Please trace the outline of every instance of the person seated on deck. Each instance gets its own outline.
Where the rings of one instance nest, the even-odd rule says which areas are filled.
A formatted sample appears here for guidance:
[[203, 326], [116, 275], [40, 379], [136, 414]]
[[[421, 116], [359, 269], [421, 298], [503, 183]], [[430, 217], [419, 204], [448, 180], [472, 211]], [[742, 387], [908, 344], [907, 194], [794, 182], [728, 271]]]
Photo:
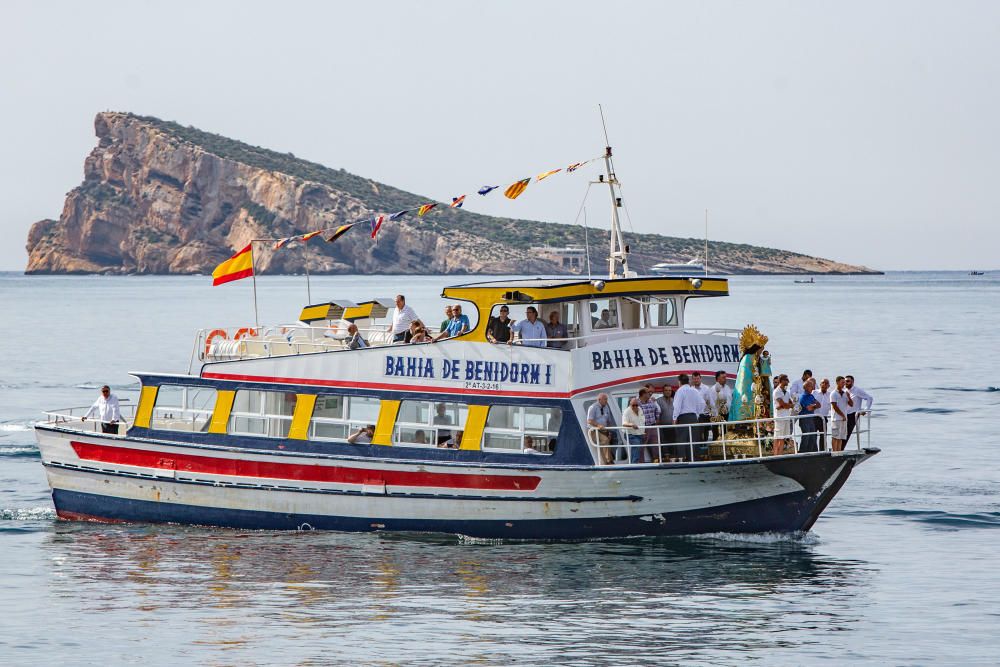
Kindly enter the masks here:
[[610, 319], [610, 309], [603, 309], [601, 312], [601, 316], [599, 320], [595, 322], [592, 328], [596, 330], [600, 329], [613, 328], [614, 326]]
[[347, 330], [349, 337], [346, 342], [348, 348], [352, 350], [362, 349], [369, 347], [368, 342], [361, 336], [357, 326], [353, 323], [350, 323]]
[[[519, 333], [522, 346], [537, 347], [546, 347], [547, 334], [545, 326], [537, 318], [537, 309], [531, 305], [526, 308], [526, 319], [515, 322], [511, 328], [512, 333]], [[513, 344], [513, 336], [508, 343]]]
[[424, 445], [428, 444], [427, 437], [425, 431], [419, 429], [414, 432], [413, 443], [418, 444]]
[[464, 430], [456, 430], [451, 437], [437, 445], [440, 448], [460, 449], [462, 439], [464, 434]]
[[449, 322], [446, 329], [439, 333], [437, 337], [433, 338], [431, 342], [436, 342], [444, 337], [452, 338], [460, 336], [471, 330], [469, 318], [463, 314], [461, 305], [457, 304], [452, 307], [453, 318]]
[[512, 322], [509, 318], [509, 310], [508, 306], [504, 305], [499, 308], [499, 316], [491, 318], [488, 324], [486, 335], [489, 342], [496, 344], [509, 342], [511, 338], [511, 326]]
[[447, 329], [450, 322], [453, 316], [453, 306], [450, 304], [446, 305], [444, 310], [445, 314], [445, 318], [442, 322], [439, 328], [440, 331], [444, 331]]
[[414, 344], [431, 342], [431, 338], [421, 320], [417, 320], [411, 324], [411, 328], [408, 334], [409, 338], [407, 342]]
[[560, 317], [559, 312], [554, 310], [549, 313], [549, 322], [545, 326], [548, 342], [548, 347], [558, 349], [567, 349], [569, 343], [568, 339], [568, 331], [566, 326], [560, 322]]
[[351, 444], [371, 444], [375, 429], [374, 425], [365, 425], [355, 432], [349, 435], [346, 441]]
[[[435, 414], [432, 421], [433, 425], [452, 425], [452, 418], [446, 414], [446, 407], [444, 403], [437, 403], [435, 407]], [[437, 445], [440, 445], [448, 440], [451, 436], [451, 431], [448, 429], [438, 429]]]

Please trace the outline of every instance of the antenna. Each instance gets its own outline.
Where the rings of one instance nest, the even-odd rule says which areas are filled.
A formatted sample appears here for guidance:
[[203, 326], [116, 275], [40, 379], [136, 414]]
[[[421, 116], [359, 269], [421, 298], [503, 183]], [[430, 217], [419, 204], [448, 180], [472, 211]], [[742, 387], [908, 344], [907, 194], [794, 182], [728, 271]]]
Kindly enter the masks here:
[[606, 124], [602, 106], [598, 104], [606, 146], [604, 158], [606, 169], [606, 181], [604, 177], [599, 177], [599, 182], [606, 182], [610, 192], [612, 206], [609, 263], [609, 280], [619, 276], [618, 265], [621, 264], [621, 277], [629, 277], [627, 253], [628, 249], [623, 240], [618, 212], [618, 208], [621, 204], [621, 199], [616, 192], [615, 187], [618, 184], [612, 163], [612, 149], [608, 138]]
[[704, 274], [708, 276], [709, 258], [709, 249], [708, 240], [709, 236], [708, 229], [708, 210], [706, 207], [705, 212], [705, 234], [704, 255], [705, 259], [704, 264]]

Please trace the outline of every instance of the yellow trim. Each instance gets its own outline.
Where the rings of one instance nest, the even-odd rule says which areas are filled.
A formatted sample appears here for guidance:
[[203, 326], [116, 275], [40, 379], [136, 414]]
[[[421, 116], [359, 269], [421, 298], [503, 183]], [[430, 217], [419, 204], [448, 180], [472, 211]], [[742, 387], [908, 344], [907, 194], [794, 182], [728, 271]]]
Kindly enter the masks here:
[[371, 317], [372, 310], [375, 304], [373, 303], [365, 303], [367, 304], [362, 304], [356, 307], [347, 307], [341, 319], [348, 320]]
[[158, 386], [142, 386], [139, 401], [134, 419], [133, 425], [142, 428], [149, 428], [152, 413], [158, 390]]
[[480, 450], [482, 437], [489, 409], [489, 405], [469, 405], [463, 437], [460, 446], [460, 450]]
[[673, 294], [693, 297], [704, 296], [728, 296], [728, 281], [724, 279], [702, 279], [701, 288], [695, 289], [689, 278], [649, 278], [645, 279], [630, 279], [606, 280], [603, 290], [598, 291], [592, 283], [584, 281], [565, 284], [532, 286], [528, 280], [522, 283], [458, 286], [444, 288], [442, 294], [444, 298], [469, 301], [475, 305], [479, 314], [478, 322], [472, 331], [462, 336], [463, 341], [486, 342], [486, 326], [493, 306], [503, 303], [515, 303], [504, 298], [505, 294], [517, 290], [527, 299], [524, 303], [533, 303], [629, 295], [642, 296], [652, 294]]
[[298, 394], [288, 435], [289, 439], [307, 440], [309, 427], [317, 397], [315, 394]]
[[379, 415], [372, 440], [372, 444], [391, 446], [393, 430], [400, 406], [400, 401], [383, 399], [381, 403]]
[[300, 314], [299, 320], [303, 322], [308, 322], [322, 319], [326, 319], [329, 312], [330, 306], [329, 304], [320, 304], [322, 305], [308, 306], [303, 309]]
[[227, 431], [227, 426], [234, 401], [236, 392], [233, 390], [217, 390], [217, 399], [210, 422], [208, 433], [225, 434]]

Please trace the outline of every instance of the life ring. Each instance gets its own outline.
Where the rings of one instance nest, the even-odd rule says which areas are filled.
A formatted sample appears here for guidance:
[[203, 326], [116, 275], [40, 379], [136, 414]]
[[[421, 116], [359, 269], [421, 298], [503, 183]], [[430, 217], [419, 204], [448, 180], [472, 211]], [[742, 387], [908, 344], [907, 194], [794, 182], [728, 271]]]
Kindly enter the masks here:
[[206, 338], [205, 350], [204, 351], [204, 356], [208, 357], [210, 350], [213, 339], [220, 336], [224, 339], [228, 338], [226, 330], [222, 329], [215, 329], [210, 332]]
[[240, 340], [247, 337], [257, 337], [257, 330], [253, 328], [249, 327], [239, 328], [233, 337], [233, 340]]

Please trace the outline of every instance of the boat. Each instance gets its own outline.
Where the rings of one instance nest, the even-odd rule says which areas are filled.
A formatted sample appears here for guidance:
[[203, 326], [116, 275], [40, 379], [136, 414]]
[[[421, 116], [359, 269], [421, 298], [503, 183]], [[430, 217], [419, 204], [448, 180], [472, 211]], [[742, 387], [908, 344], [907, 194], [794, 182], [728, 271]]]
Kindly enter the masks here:
[[986, 274], [984, 273], [986, 272], [973, 270], [974, 271], [970, 271], [969, 275], [972, 276], [981, 276]]
[[679, 277], [705, 274], [705, 265], [696, 259], [694, 259], [686, 263], [672, 263], [664, 262], [653, 265], [649, 270], [650, 274], [664, 276], [681, 276]]
[[794, 280], [794, 283], [799, 284], [813, 284], [815, 283], [814, 278], [810, 277], [810, 278], [806, 280], [798, 279]]
[[[665, 425], [658, 430], [688, 439], [684, 444], [639, 451], [622, 430], [622, 410], [643, 382], [659, 388], [684, 374], [725, 372], [726, 383], [737, 381], [766, 341], [756, 329], [692, 328], [686, 323], [687, 304], [729, 295], [728, 280], [691, 273], [641, 278], [630, 269], [616, 209], [613, 205], [607, 278], [508, 279], [445, 286], [442, 297], [471, 311], [471, 331], [427, 345], [396, 342], [388, 320], [394, 301], [384, 298], [337, 298], [305, 305], [296, 322], [273, 326], [207, 327], [196, 333], [191, 365], [186, 372], [134, 371], [141, 386], [138, 399], [109, 434], [93, 421], [80, 421], [87, 406], [49, 411], [34, 428], [57, 516], [66, 521], [159, 522], [248, 529], [431, 532], [498, 540], [581, 540], [709, 533], [795, 532], [809, 530], [858, 465], [880, 450], [870, 446], [870, 423], [861, 419], [849, 447], [833, 452], [827, 437], [809, 451], [798, 432], [777, 452], [773, 447], [774, 418], [731, 419], [722, 405], [710, 433], [700, 427]], [[487, 326], [502, 306], [520, 320], [530, 307], [560, 314], [566, 336], [542, 343], [521, 338], [505, 345], [488, 342]], [[588, 409], [597, 401], [615, 417], [604, 429], [587, 422]], [[353, 350], [347, 343], [347, 327], [353, 322], [369, 345]], [[609, 146], [601, 179], [618, 196]]]

